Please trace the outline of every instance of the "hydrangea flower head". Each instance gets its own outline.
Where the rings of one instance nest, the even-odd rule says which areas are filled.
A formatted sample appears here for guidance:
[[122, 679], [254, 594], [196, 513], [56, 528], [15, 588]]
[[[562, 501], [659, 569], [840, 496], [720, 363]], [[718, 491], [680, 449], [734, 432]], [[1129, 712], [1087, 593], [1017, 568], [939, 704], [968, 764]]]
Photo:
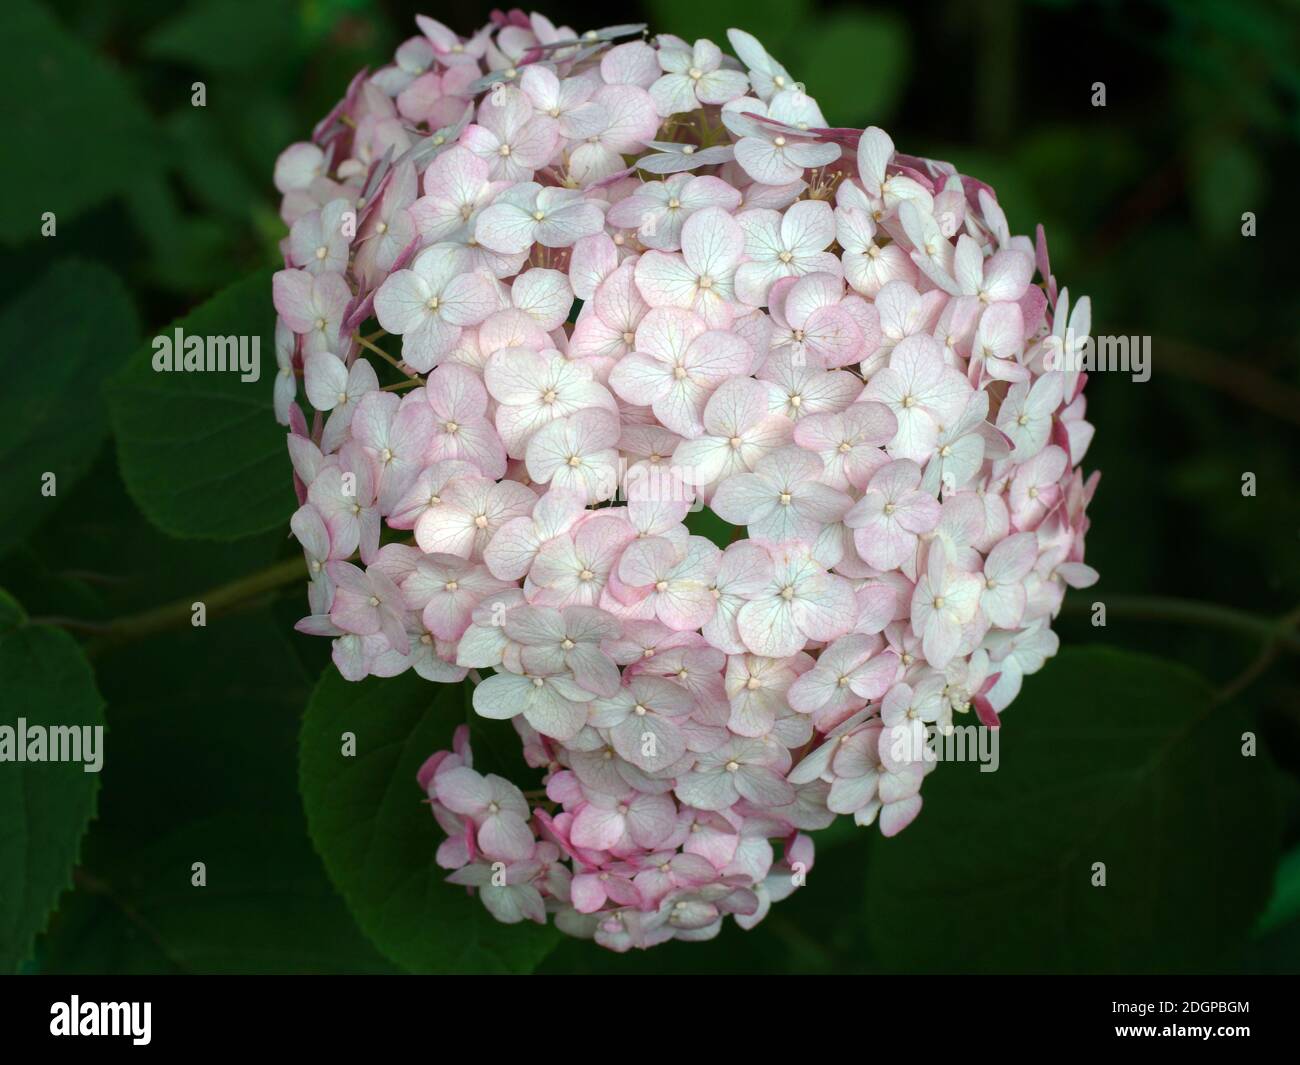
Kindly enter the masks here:
[[[811, 834], [842, 814], [892, 837], [921, 814], [927, 739], [965, 723], [990, 728], [1058, 646], [1050, 627], [1066, 591], [1097, 579], [1082, 557], [1095, 479], [1079, 469], [1093, 431], [1083, 417], [1086, 374], [1055, 369], [1065, 335], [1080, 343], [1092, 316], [1086, 297], [1071, 304], [1029, 239], [1013, 235], [991, 189], [942, 162], [901, 155], [883, 129], [834, 130], [804, 87], [748, 32], [729, 30], [730, 49], [620, 25], [581, 33], [514, 10], [467, 37], [426, 16], [388, 66], [361, 76], [309, 141], [287, 147], [274, 170], [288, 229], [276, 278], [276, 415], [287, 427], [300, 506], [291, 523], [311, 576], [304, 632], [332, 637], [335, 663], [348, 680], [413, 671], [435, 683], [474, 682], [474, 712], [512, 725], [537, 779], [513, 782], [475, 770], [466, 730], [422, 766], [418, 782], [446, 839], [429, 838], [450, 883], [470, 889], [500, 922], [543, 921], [617, 951], [715, 936], [728, 916], [747, 929], [803, 883], [814, 858]], [[704, 510], [731, 533], [717, 542], [699, 534]]]

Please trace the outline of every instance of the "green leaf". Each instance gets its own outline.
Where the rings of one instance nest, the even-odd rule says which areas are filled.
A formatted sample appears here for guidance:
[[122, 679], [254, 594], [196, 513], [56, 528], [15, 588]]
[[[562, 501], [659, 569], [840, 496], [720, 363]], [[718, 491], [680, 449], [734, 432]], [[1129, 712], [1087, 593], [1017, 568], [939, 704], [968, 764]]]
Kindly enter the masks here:
[[299, 39], [295, 5], [265, 3], [260, 0], [203, 0], [183, 7], [148, 36], [145, 42], [145, 52], [154, 58], [177, 61], [220, 72], [266, 69], [292, 52]]
[[148, 341], [108, 386], [109, 403], [123, 477], [130, 493], [147, 517], [162, 530], [174, 536], [229, 540], [284, 526], [293, 511], [292, 479], [285, 449], [285, 430], [275, 422], [272, 404], [274, 360], [274, 322], [269, 271], [260, 271], [222, 291], [158, 336], [173, 337], [177, 328], [187, 337], [245, 337], [259, 345], [260, 375], [257, 381], [242, 381], [238, 371], [160, 372], [153, 369], [154, 346]]
[[[98, 815], [84, 842], [77, 892], [65, 899], [38, 949], [43, 972], [353, 973], [394, 971], [356, 926], [312, 848], [296, 785], [298, 717], [312, 686], [288, 649], [288, 630], [265, 610], [213, 620], [116, 649], [98, 662], [100, 686], [111, 708], [113, 731], [101, 783]], [[194, 862], [204, 863], [206, 886], [192, 884]]]
[[[357, 930], [310, 845], [300, 811], [262, 810], [234, 810], [191, 822], [173, 834], [137, 842], [129, 851], [130, 869], [106, 879], [97, 874], [82, 876], [77, 893], [62, 904], [51, 936], [41, 941], [41, 971], [63, 973], [345, 974], [397, 972]], [[192, 884], [192, 862], [203, 861], [206, 883], [201, 888]]]
[[6, 338], [0, 353], [0, 372], [5, 377], [6, 413], [0, 421], [0, 493], [5, 499], [5, 521], [0, 524], [0, 554], [4, 554], [52, 511], [92, 463], [108, 428], [99, 393], [101, 382], [121, 365], [140, 337], [132, 300], [114, 274], [96, 263], [70, 259], [58, 264], [0, 311], [0, 335]]
[[26, 623], [26, 615], [19, 602], [4, 589], [0, 587], [0, 637]]
[[[982, 774], [974, 762], [939, 765], [924, 785], [925, 808], [916, 822], [894, 839], [877, 841], [870, 865], [867, 914], [873, 940], [889, 968], [922, 971], [1055, 971], [1082, 972], [1205, 970], [1241, 944], [1268, 895], [1277, 854], [1279, 819], [1268, 760], [1242, 756], [1243, 733], [1252, 729], [1248, 715], [1231, 705], [1214, 705], [1212, 690], [1198, 674], [1165, 661], [1111, 648], [1095, 647], [1065, 650], [1031, 679], [1004, 718], [997, 771]], [[1094, 886], [1096, 863], [1104, 863], [1105, 886]]]
[[725, 549], [737, 535], [738, 529], [717, 515], [711, 508], [703, 507], [701, 509], [688, 514], [684, 523], [693, 535], [701, 536], [709, 540], [719, 547]]
[[1285, 856], [1278, 868], [1273, 893], [1268, 906], [1258, 923], [1258, 932], [1268, 932], [1300, 918], [1300, 849], [1295, 849]]
[[910, 49], [906, 24], [895, 15], [868, 11], [845, 11], [817, 21], [802, 39], [795, 76], [801, 79], [808, 94], [815, 98], [831, 126], [878, 125], [892, 114], [906, 77]]
[[190, 108], [176, 111], [168, 120], [167, 127], [177, 147], [178, 168], [201, 207], [207, 212], [223, 216], [242, 225], [249, 216], [251, 208], [267, 195], [264, 183], [260, 185], [242, 169], [222, 138], [222, 130], [210, 119], [210, 109]]
[[[124, 196], [126, 214], [148, 248], [148, 262], [143, 274], [150, 286], [185, 296], [187, 306], [195, 293], [206, 293], [229, 283], [232, 277], [244, 274], [245, 270], [239, 267], [235, 242], [240, 234], [239, 229], [208, 213], [197, 214], [184, 211], [180, 196], [169, 177], [161, 175], [143, 177]], [[173, 158], [184, 172], [187, 161], [183, 149], [178, 147]]]
[[78, 215], [128, 187], [141, 173], [159, 166], [160, 156], [149, 118], [119, 70], [63, 31], [46, 9], [30, 0], [6, 0], [0, 20], [0, 34], [6, 43], [6, 61], [0, 65], [0, 98], [7, 100], [5, 196], [0, 197], [0, 241], [12, 244], [41, 238], [44, 213], [54, 212], [59, 233], [64, 233]]
[[[99, 781], [98, 772], [87, 772], [90, 752], [79, 744], [84, 732], [55, 734], [52, 729], [101, 729], [93, 741], [95, 756], [104, 759], [102, 702], [90, 668], [76, 642], [63, 631], [45, 626], [22, 626], [0, 638], [0, 779], [0, 971], [13, 971], [30, 956], [35, 936], [43, 929], [62, 892], [69, 886], [85, 829], [94, 813]], [[16, 761], [24, 729], [29, 741], [21, 747], [24, 755], [50, 756], [53, 742], [77, 744], [66, 753], [79, 755], [79, 760]], [[39, 727], [44, 738], [39, 751], [31, 743], [31, 731]]]
[[[170, 537], [148, 522], [126, 491], [112, 448], [102, 448], [94, 464], [68, 496], [58, 521], [50, 522], [38, 536], [0, 560], [0, 586], [8, 588], [32, 613], [103, 621], [144, 611], [198, 592], [228, 583], [296, 553], [293, 543], [277, 530], [237, 541], [215, 543]], [[301, 615], [302, 596], [293, 595], [295, 612], [281, 631], [288, 632]], [[151, 680], [161, 675], [156, 667], [148, 672]], [[146, 689], [137, 679], [134, 692]]]
[[[348, 683], [331, 667], [319, 681], [303, 721], [300, 752], [300, 784], [311, 836], [331, 876], [364, 931], [386, 955], [408, 970], [420, 972], [530, 972], [553, 947], [558, 933], [527, 922], [511, 926], [498, 923], [464, 889], [445, 883], [446, 872], [433, 859], [442, 837], [415, 778], [420, 765], [435, 751], [449, 748], [455, 727], [463, 721], [463, 697], [460, 685], [434, 685], [411, 672], [396, 678]], [[344, 732], [356, 735], [356, 755], [342, 754]]]

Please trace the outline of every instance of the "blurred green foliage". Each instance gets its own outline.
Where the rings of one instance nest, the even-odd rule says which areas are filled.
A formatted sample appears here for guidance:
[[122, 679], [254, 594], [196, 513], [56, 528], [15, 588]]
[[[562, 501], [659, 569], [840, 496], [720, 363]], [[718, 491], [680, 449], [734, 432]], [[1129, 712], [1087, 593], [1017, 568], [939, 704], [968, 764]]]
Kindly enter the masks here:
[[[0, 21], [10, 58], [0, 71], [10, 121], [0, 220], [5, 419], [0, 424], [0, 686], [0, 723], [39, 703], [41, 648], [68, 660], [54, 673], [84, 680], [75, 704], [95, 716], [102, 695], [114, 752], [95, 796], [75, 791], [28, 823], [0, 812], [0, 888], [31, 887], [33, 906], [0, 927], [0, 966], [53, 971], [379, 971], [460, 967], [555, 972], [847, 972], [929, 968], [1300, 969], [1300, 683], [1293, 654], [1270, 660], [1230, 706], [1206, 708], [1260, 653], [1259, 636], [1112, 610], [1102, 633], [1088, 623], [1092, 600], [1169, 595], [1276, 617], [1300, 604], [1300, 336], [1289, 185], [1300, 148], [1300, 10], [1292, 0], [946, 0], [860, 4], [815, 0], [645, 0], [602, 13], [599, 21], [640, 21], [690, 39], [740, 25], [760, 37], [839, 125], [883, 124], [902, 151], [948, 160], [996, 187], [1015, 232], [1046, 226], [1055, 276], [1076, 296], [1090, 294], [1098, 333], [1152, 336], [1152, 381], [1096, 374], [1086, 394], [1097, 435], [1085, 465], [1103, 470], [1087, 551], [1104, 578], [1096, 590], [1072, 595], [1058, 626], [1065, 646], [1106, 643], [1125, 649], [1069, 651], [1028, 684], [1005, 736], [1042, 754], [993, 777], [943, 770], [927, 786], [925, 815], [895, 842], [839, 824], [821, 834], [810, 882], [748, 934], [731, 925], [711, 944], [672, 944], [633, 958], [488, 924], [428, 866], [438, 836], [407, 778], [464, 714], [461, 692], [377, 681], [351, 689], [330, 676], [326, 643], [291, 631], [305, 604], [301, 586], [263, 596], [240, 613], [124, 646], [96, 644], [96, 625], [209, 589], [287, 557], [288, 473], [269, 414], [272, 367], [266, 275], [284, 231], [269, 174], [278, 151], [309, 133], [359, 68], [384, 63], [422, 5], [390, 0], [6, 1]], [[188, 316], [263, 336], [263, 388], [254, 406], [140, 373], [139, 323], [154, 332]], [[1055, 832], [1096, 847], [1119, 881], [1099, 897], [1063, 882]], [[372, 718], [372, 758], [343, 775], [324, 753], [345, 722]], [[20, 865], [13, 842], [36, 832], [51, 841], [49, 868]], [[476, 751], [519, 768], [509, 741], [476, 723]], [[486, 17], [487, 5], [432, 13], [465, 32]], [[1271, 756], [1237, 757], [1241, 732], [1257, 731]], [[582, 30], [592, 21], [572, 2], [543, 9]], [[39, 496], [34, 478], [57, 468], [58, 496]], [[195, 860], [208, 864], [209, 888], [189, 886]], [[241, 477], [222, 483], [221, 462], [244, 463]], [[84, 648], [53, 628], [71, 617]], [[178, 492], [188, 472], [205, 481], [201, 492]], [[1242, 473], [1257, 475], [1257, 496], [1241, 495]], [[1068, 897], [1076, 924], [1053, 914]]]

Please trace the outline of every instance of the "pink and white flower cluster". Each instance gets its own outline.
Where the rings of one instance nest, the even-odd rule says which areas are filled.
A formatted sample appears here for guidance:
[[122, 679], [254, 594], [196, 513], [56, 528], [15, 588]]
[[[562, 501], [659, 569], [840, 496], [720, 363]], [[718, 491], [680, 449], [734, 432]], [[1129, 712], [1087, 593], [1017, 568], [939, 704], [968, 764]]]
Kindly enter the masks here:
[[[515, 10], [465, 39], [428, 17], [383, 70], [362, 72], [310, 140], [287, 148], [274, 171], [288, 233], [274, 287], [280, 367], [274, 402], [288, 435], [300, 505], [291, 525], [308, 558], [311, 613], [298, 628], [333, 638], [333, 661], [349, 680], [413, 671], [433, 682], [473, 681], [476, 713], [512, 722], [541, 781], [535, 793], [474, 767], [465, 729], [418, 776], [446, 837], [436, 858], [501, 921], [546, 921], [617, 950], [716, 935], [726, 914], [748, 928], [805, 879], [814, 857], [809, 835], [843, 813], [893, 836], [921, 810], [925, 736], [963, 719], [990, 727], [1058, 644], [1050, 628], [1067, 588], [1096, 580], [1083, 561], [1087, 504], [1097, 483], [1079, 470], [1091, 437], [1080, 372], [1053, 369], [1064, 346], [1089, 334], [1089, 304], [1056, 287], [1044, 240], [1012, 235], [992, 189], [942, 163], [900, 154], [884, 131], [831, 128], [812, 96], [748, 33], [729, 31], [734, 58], [715, 45], [621, 26], [580, 34]], [[710, 513], [736, 530], [725, 547], [698, 533]]]

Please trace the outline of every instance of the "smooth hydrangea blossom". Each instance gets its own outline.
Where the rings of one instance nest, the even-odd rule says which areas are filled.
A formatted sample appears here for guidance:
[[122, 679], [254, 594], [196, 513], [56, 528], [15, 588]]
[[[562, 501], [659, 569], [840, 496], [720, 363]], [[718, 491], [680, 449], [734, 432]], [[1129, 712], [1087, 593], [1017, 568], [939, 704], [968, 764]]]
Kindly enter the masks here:
[[467, 37], [423, 15], [389, 66], [361, 75], [308, 141], [286, 148], [274, 170], [287, 232], [275, 285], [275, 415], [286, 427], [300, 506], [289, 526], [306, 555], [309, 611], [299, 629], [332, 638], [334, 662], [348, 680], [413, 671], [434, 683], [472, 682], [475, 713], [513, 726], [535, 779], [515, 782], [476, 767], [464, 727], [422, 766], [417, 781], [445, 838], [429, 837], [439, 865], [502, 922], [546, 921], [617, 951], [714, 936], [728, 916], [747, 929], [808, 878], [815, 833], [841, 814], [893, 836], [919, 815], [932, 736], [970, 722], [990, 727], [1058, 647], [1051, 626], [1066, 591], [1097, 579], [1082, 557], [1095, 475], [1079, 470], [1091, 437], [1080, 371], [1056, 369], [1089, 332], [1091, 311], [1050, 276], [1045, 240], [1013, 235], [991, 189], [944, 163], [900, 154], [885, 131], [834, 129], [803, 86], [747, 32], [729, 30], [731, 49], [618, 25], [582, 34], [512, 10]]

